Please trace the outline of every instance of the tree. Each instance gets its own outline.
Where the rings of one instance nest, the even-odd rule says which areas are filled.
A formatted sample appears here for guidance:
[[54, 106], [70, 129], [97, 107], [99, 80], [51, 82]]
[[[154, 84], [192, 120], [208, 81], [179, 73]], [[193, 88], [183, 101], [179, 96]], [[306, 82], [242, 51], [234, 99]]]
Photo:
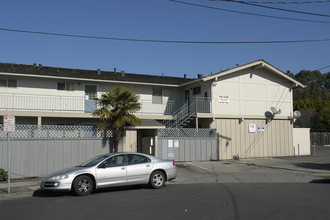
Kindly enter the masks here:
[[124, 126], [132, 125], [136, 125], [140, 124], [140, 119], [133, 114], [142, 108], [139, 102], [138, 103], [139, 96], [129, 91], [124, 87], [115, 87], [110, 91], [103, 93], [100, 98], [96, 99], [99, 108], [93, 112], [93, 115], [99, 117], [101, 122], [99, 125], [99, 129], [105, 128], [109, 128], [113, 130], [114, 144], [114, 152], [118, 152], [118, 146], [123, 130]]
[[318, 125], [319, 129], [324, 130], [329, 130], [330, 126], [330, 101], [327, 101], [324, 106], [321, 110], [319, 116], [319, 123]]
[[294, 89], [293, 94], [294, 104], [294, 110], [300, 110], [302, 113], [302, 117], [297, 119], [295, 125], [301, 127], [309, 127], [314, 130], [330, 130], [329, 114], [330, 92], [330, 73], [323, 74], [319, 71], [315, 71], [302, 70], [298, 74], [294, 75], [289, 75], [298, 81], [306, 85], [306, 88], [298, 88]]

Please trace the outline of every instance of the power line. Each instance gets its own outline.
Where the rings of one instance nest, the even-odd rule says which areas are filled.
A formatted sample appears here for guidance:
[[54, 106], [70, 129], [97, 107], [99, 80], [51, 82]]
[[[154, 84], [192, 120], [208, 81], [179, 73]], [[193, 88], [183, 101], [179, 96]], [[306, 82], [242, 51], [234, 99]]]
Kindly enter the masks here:
[[300, 43], [321, 42], [330, 41], [330, 38], [322, 39], [297, 40], [291, 40], [279, 41], [275, 40], [271, 41], [189, 41], [167, 40], [161, 40], [147, 39], [125, 38], [108, 37], [98, 36], [83, 35], [69, 34], [56, 33], [25, 30], [21, 30], [4, 28], [0, 28], [0, 31], [4, 31], [24, 33], [32, 34], [45, 35], [76, 38], [92, 39], [111, 40], [124, 41], [141, 42], [158, 43], [162, 43], [185, 44], [270, 44], [293, 43]]
[[[306, 2], [300, 1], [293, 1], [277, 2], [261, 1], [243, 1], [247, 3], [264, 4], [306, 4], [323, 3], [330, 3], [330, 0], [325, 0], [323, 1], [304, 1]], [[222, 0], [209, 0], [212, 1], [224, 1]], [[228, 0], [230, 1], [232, 0]]]
[[255, 4], [243, 1], [226, 0], [220, 0], [223, 1], [236, 3], [243, 4], [258, 7], [260, 7], [270, 9], [284, 11], [294, 13], [304, 14], [308, 15], [319, 16], [326, 17], [330, 17], [330, 15], [326, 14], [313, 13], [309, 12], [300, 11], [287, 9], [279, 8], [268, 6]]
[[226, 9], [215, 7], [203, 5], [191, 3], [181, 1], [173, 0], [167, 0], [169, 1], [177, 3], [189, 5], [194, 6], [211, 9], [216, 10], [224, 11], [229, 12], [243, 14], [256, 16], [263, 17], [273, 18], [285, 20], [300, 21], [306, 22], [321, 23], [330, 23], [329, 21], [312, 20], [304, 19], [299, 19], [286, 17], [267, 15], [259, 14], [255, 13], [245, 12], [234, 10]]
[[330, 67], [330, 65], [328, 65], [319, 69], [317, 70], [319, 71]]

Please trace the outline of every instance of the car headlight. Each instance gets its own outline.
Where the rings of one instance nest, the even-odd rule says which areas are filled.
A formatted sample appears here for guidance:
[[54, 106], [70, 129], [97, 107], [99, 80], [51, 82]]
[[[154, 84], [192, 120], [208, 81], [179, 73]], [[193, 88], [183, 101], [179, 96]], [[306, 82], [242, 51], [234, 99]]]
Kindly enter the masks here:
[[69, 178], [69, 176], [67, 175], [57, 175], [59, 176], [54, 176], [47, 179], [51, 180], [61, 180]]

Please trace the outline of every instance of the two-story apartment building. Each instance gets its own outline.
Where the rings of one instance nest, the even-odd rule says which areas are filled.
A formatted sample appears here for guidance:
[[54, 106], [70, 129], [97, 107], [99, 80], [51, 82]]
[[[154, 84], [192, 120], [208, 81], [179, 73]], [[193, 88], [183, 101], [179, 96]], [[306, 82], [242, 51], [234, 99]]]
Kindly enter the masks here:
[[98, 119], [91, 114], [97, 107], [94, 98], [99, 97], [101, 93], [112, 89], [117, 86], [122, 86], [139, 95], [142, 108], [136, 115], [142, 120], [142, 124], [138, 126], [127, 128], [122, 145], [124, 151], [145, 151], [143, 147], [145, 138], [156, 138], [158, 128], [175, 127], [211, 128], [217, 130], [219, 138], [219, 159], [230, 159], [235, 155], [242, 157], [284, 156], [293, 154], [292, 137], [292, 121], [293, 117], [292, 100], [292, 89], [303, 85], [263, 60], [260, 60], [204, 77], [200, 75], [196, 79], [162, 76], [135, 74], [113, 71], [73, 69], [20, 64], [0, 63], [0, 115], [15, 115], [17, 124], [60, 125], [90, 125], [98, 123]]

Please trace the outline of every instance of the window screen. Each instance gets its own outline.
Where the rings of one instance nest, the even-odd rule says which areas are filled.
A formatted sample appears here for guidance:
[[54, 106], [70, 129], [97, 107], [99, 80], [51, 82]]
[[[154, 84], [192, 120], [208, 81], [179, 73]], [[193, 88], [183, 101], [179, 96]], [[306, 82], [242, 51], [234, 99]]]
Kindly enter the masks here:
[[17, 80], [8, 80], [8, 87], [15, 88], [17, 88]]
[[74, 84], [72, 83], [66, 83], [66, 90], [69, 91], [74, 91]]
[[201, 93], [201, 86], [197, 86], [199, 87], [194, 87], [193, 90], [193, 95], [196, 95]]
[[7, 87], [7, 80], [5, 79], [0, 79], [0, 87]]
[[63, 90], [70, 91], [74, 91], [74, 84], [72, 83], [57, 83], [57, 90]]
[[4, 87], [17, 88], [17, 80], [9, 79], [0, 79], [0, 87]]
[[153, 89], [152, 92], [152, 103], [155, 104], [162, 104], [162, 89]]
[[57, 83], [57, 90], [65, 90], [65, 83]]

